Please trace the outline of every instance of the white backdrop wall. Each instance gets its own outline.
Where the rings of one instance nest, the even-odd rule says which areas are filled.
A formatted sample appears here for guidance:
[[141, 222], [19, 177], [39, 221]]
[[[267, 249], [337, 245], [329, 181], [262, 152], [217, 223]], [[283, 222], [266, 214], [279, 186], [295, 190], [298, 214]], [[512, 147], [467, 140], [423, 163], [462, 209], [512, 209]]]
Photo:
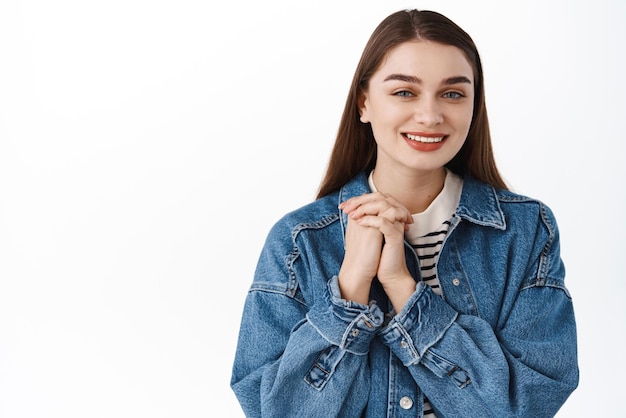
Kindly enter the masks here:
[[562, 233], [562, 252], [578, 318], [581, 383], [558, 417], [626, 416], [621, 387], [626, 370], [622, 358], [626, 329], [626, 287], [620, 265], [626, 245], [622, 119], [626, 116], [625, 57], [626, 7], [621, 1], [343, 1], [339, 2], [143, 0], [78, 1], [4, 0], [0, 5], [0, 417], [242, 417], [229, 382], [241, 310], [259, 252], [269, 228], [283, 214], [312, 200], [326, 165], [351, 77], [365, 42], [378, 22], [395, 10], [414, 7], [442, 11], [471, 33], [482, 54], [496, 157], [509, 184], [516, 191], [543, 199], [556, 213]]

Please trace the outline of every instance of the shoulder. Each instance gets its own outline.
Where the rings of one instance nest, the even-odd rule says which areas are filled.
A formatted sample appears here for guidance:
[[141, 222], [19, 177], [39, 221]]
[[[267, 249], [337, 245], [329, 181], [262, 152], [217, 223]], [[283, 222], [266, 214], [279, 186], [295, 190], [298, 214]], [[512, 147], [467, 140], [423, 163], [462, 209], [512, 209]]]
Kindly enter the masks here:
[[299, 291], [301, 277], [296, 273], [298, 265], [302, 259], [311, 238], [310, 236], [301, 240], [302, 232], [308, 228], [324, 228], [336, 222], [339, 217], [336, 204], [333, 212], [331, 201], [332, 197], [320, 199], [303, 206], [284, 215], [272, 226], [266, 238], [258, 260], [253, 284], [250, 290], [268, 291], [287, 295], [303, 302], [303, 298]]
[[551, 235], [555, 234], [557, 228], [555, 215], [549, 206], [541, 200], [522, 194], [507, 190], [498, 190], [497, 194], [503, 210], [510, 213], [510, 217], [522, 218], [529, 217], [542, 223]]
[[253, 289], [283, 293], [302, 302], [307, 299], [304, 295], [310, 287], [310, 270], [317, 268], [318, 264], [328, 263], [332, 257], [324, 257], [328, 255], [337, 255], [342, 247], [342, 231], [340, 225], [341, 216], [337, 201], [339, 193], [334, 193], [296, 209], [282, 216], [272, 227], [266, 239], [257, 264]]
[[554, 234], [556, 229], [556, 221], [553, 212], [543, 201], [526, 195], [503, 189], [497, 189], [490, 185], [470, 177], [464, 177], [461, 201], [459, 205], [459, 215], [478, 224], [496, 227], [498, 229], [508, 229], [515, 227], [529, 228], [540, 223], [547, 229], [550, 235]]
[[284, 235], [288, 231], [294, 239], [300, 231], [310, 229], [319, 229], [324, 228], [340, 220], [341, 216], [341, 212], [338, 208], [340, 203], [354, 196], [357, 196], [370, 191], [365, 173], [359, 173], [357, 176], [345, 184], [340, 190], [320, 198], [308, 204], [294, 210], [281, 217], [276, 223], [272, 229], [271, 234], [279, 233]]
[[[457, 214], [465, 221], [464, 232], [471, 235], [477, 247], [482, 243], [492, 251], [491, 259], [494, 260], [505, 254], [502, 260], [511, 265], [519, 266], [520, 271], [534, 271], [532, 275], [525, 277], [526, 283], [523, 287], [542, 286], [549, 283], [557, 287], [562, 286], [564, 271], [560, 256], [560, 240], [556, 219], [551, 209], [541, 200], [508, 190], [497, 189], [488, 184], [472, 179], [464, 179], [463, 204], [459, 206]], [[529, 270], [528, 264], [529, 260], [534, 260], [533, 267]]]
[[274, 224], [270, 234], [274, 234], [278, 233], [284, 236], [287, 232], [293, 239], [297, 233], [304, 229], [315, 229], [322, 228], [338, 220], [339, 216], [338, 201], [338, 192], [333, 194], [311, 202], [284, 215]]

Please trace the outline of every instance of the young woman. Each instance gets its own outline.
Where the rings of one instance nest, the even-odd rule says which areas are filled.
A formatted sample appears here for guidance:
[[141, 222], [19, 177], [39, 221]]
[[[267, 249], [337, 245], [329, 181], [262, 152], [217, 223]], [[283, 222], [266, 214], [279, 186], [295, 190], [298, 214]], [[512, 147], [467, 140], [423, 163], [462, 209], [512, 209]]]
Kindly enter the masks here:
[[400, 11], [386, 18], [372, 34], [356, 70], [328, 168], [316, 201], [285, 216], [270, 230], [245, 305], [231, 384], [247, 417], [552, 417], [578, 384], [575, 323], [571, 299], [564, 284], [564, 269], [559, 253], [559, 235], [553, 215], [543, 203], [508, 191], [498, 172], [492, 154], [479, 55], [471, 38], [449, 19], [432, 11]]

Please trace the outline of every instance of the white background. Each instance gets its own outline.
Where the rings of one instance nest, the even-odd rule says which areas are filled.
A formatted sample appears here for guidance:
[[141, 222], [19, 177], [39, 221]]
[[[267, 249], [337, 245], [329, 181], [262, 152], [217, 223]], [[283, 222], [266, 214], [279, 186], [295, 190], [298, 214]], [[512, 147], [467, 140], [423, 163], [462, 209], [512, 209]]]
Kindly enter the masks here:
[[558, 417], [626, 416], [623, 388], [626, 321], [626, 287], [622, 270], [625, 246], [624, 151], [626, 6], [618, 1], [316, 1], [217, 2], [184, 0], [34, 1], [3, 0], [0, 4], [0, 417], [242, 417], [228, 383], [243, 302], [265, 235], [279, 216], [312, 200], [326, 165], [353, 71], [371, 31], [388, 13], [414, 6], [443, 12], [471, 33], [482, 54], [495, 152], [501, 170], [514, 190], [543, 200], [555, 211], [562, 233], [562, 252], [578, 318], [581, 383]]

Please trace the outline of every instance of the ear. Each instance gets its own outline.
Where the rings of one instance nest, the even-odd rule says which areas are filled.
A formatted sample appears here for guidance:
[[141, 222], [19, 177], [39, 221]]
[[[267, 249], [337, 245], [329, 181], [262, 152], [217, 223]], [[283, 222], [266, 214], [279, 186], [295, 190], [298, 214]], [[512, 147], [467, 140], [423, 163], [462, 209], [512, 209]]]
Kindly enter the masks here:
[[360, 117], [360, 121], [363, 123], [368, 123], [370, 122], [368, 109], [368, 96], [367, 92], [361, 92], [358, 98], [358, 105]]

